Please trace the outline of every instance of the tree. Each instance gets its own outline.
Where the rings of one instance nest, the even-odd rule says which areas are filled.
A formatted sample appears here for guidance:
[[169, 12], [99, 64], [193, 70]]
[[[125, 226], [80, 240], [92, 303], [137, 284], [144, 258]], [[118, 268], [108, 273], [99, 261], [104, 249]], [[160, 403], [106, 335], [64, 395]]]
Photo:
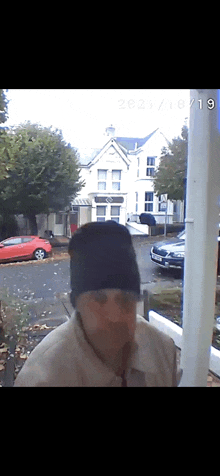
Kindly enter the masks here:
[[29, 219], [32, 234], [37, 234], [37, 230], [36, 215], [42, 213], [48, 214], [62, 210], [68, 205], [70, 201], [81, 189], [84, 185], [84, 181], [80, 181], [80, 172], [77, 153], [75, 149], [65, 143], [60, 130], [52, 131], [52, 128], [47, 128], [28, 122], [16, 128], [10, 136], [10, 155], [15, 165], [13, 169], [8, 171], [8, 180], [0, 182], [0, 190], [2, 188], [1, 198], [3, 210], [9, 211], [13, 209], [13, 213], [18, 214], [22, 214]]
[[7, 117], [8, 107], [8, 101], [5, 94], [3, 89], [0, 89], [0, 123], [3, 123], [7, 121], [8, 115]]
[[186, 174], [187, 164], [188, 142], [188, 128], [184, 125], [181, 132], [181, 137], [174, 138], [169, 144], [169, 146], [162, 149], [162, 154], [160, 160], [160, 164], [154, 178], [154, 190], [157, 196], [163, 194], [167, 194], [169, 200], [184, 200]]
[[[13, 168], [13, 160], [11, 160], [10, 153], [9, 154], [10, 144], [10, 136], [7, 131], [8, 127], [1, 126], [0, 129], [0, 180], [6, 179], [8, 175], [8, 171], [12, 168]], [[0, 89], [0, 124], [6, 122], [6, 121], [8, 117], [7, 112], [8, 114], [8, 101], [3, 90], [4, 89]]]
[[[11, 138], [7, 131], [9, 127], [0, 126], [0, 181], [4, 181], [4, 188], [8, 189], [7, 188], [7, 180], [9, 177], [8, 170], [12, 170], [14, 165], [13, 160], [10, 155], [10, 146]], [[4, 212], [4, 208], [1, 206], [2, 202], [1, 189], [0, 191], [0, 239], [4, 239], [9, 236], [17, 233], [17, 224], [15, 218], [13, 214], [13, 208], [10, 213], [8, 208], [7, 213]], [[8, 118], [8, 101], [5, 94], [3, 89], [0, 89], [0, 124], [5, 123]]]

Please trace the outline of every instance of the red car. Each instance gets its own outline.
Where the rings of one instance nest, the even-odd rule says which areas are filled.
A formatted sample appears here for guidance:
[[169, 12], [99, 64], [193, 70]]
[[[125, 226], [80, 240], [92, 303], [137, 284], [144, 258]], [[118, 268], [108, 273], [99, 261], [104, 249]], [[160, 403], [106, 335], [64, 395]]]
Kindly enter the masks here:
[[45, 258], [49, 255], [51, 255], [52, 246], [48, 240], [41, 238], [37, 236], [15, 236], [17, 237], [12, 237], [0, 242], [0, 263], [9, 261], [13, 261], [30, 259], [34, 259], [41, 260]]

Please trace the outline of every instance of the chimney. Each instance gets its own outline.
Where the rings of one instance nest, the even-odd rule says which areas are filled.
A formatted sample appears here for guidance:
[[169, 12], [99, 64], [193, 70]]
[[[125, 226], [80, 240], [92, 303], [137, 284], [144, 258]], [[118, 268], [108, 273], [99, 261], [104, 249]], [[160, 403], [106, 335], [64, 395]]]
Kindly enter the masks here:
[[107, 136], [114, 137], [115, 135], [115, 129], [112, 124], [110, 126], [105, 129], [105, 132]]

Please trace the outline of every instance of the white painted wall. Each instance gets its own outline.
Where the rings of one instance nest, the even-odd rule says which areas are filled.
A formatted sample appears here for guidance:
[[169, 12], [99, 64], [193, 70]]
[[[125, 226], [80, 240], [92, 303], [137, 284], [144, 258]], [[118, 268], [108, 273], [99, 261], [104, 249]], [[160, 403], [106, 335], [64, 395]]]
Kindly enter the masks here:
[[[98, 205], [102, 206], [106, 206], [106, 213], [105, 220], [111, 220], [111, 205], [120, 206], [120, 223], [125, 225], [127, 218], [127, 194], [129, 190], [130, 182], [129, 184], [130, 169], [129, 171], [130, 163], [130, 159], [123, 158], [123, 155], [117, 145], [114, 141], [109, 140], [100, 153], [95, 158], [91, 167], [81, 169], [81, 176], [86, 182], [86, 186], [83, 188], [78, 196], [84, 197], [88, 196], [92, 203], [91, 216], [92, 221], [97, 221], [96, 208]], [[111, 196], [124, 197], [124, 203], [109, 203], [105, 202], [101, 203], [95, 203], [95, 195], [106, 197]], [[98, 190], [98, 170], [100, 169], [107, 170], [106, 190]], [[120, 190], [117, 191], [112, 189], [112, 170], [121, 170]]]
[[[127, 194], [126, 203], [126, 209], [122, 206], [121, 212], [122, 216], [121, 223], [125, 225], [127, 215], [138, 213], [138, 215], [145, 212], [145, 192], [154, 192], [153, 182], [152, 178], [146, 176], [147, 160], [147, 156], [156, 156], [155, 164], [158, 168], [162, 147], [167, 146], [167, 142], [158, 130], [139, 151], [137, 155], [133, 154], [128, 155], [123, 161], [121, 150], [114, 141], [109, 140], [100, 152], [95, 158], [91, 167], [83, 167], [81, 170], [81, 177], [86, 181], [86, 185], [77, 196], [82, 197], [92, 196], [91, 194], [109, 195], [108, 194], [114, 195]], [[112, 190], [112, 186], [111, 173], [112, 169], [122, 170], [121, 183], [121, 188], [120, 193]], [[107, 184], [105, 192], [98, 190], [98, 169], [104, 169], [108, 170], [107, 175]], [[154, 194], [153, 213], [158, 213], [158, 198]], [[156, 218], [157, 223], [164, 223], [165, 214], [162, 211]], [[168, 200], [168, 215], [173, 215], [173, 203]], [[96, 205], [93, 201], [92, 219], [96, 220], [95, 209]], [[137, 177], [137, 157], [139, 157], [139, 177]], [[138, 210], [136, 211], [136, 192], [138, 192]], [[108, 216], [110, 217], [109, 206], [107, 209]], [[171, 217], [168, 223], [172, 223]]]

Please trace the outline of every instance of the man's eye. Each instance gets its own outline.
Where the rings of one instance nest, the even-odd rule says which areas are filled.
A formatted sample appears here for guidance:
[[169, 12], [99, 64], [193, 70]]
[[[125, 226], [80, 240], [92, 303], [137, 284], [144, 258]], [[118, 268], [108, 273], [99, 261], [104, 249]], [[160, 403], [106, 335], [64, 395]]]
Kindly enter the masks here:
[[102, 305], [106, 303], [107, 301], [107, 297], [105, 292], [101, 291], [97, 291], [95, 294], [95, 297], [94, 295], [96, 302], [97, 302]]
[[129, 295], [125, 292], [126, 293], [122, 293], [116, 297], [116, 301], [120, 306], [125, 307], [129, 305], [131, 300]]

